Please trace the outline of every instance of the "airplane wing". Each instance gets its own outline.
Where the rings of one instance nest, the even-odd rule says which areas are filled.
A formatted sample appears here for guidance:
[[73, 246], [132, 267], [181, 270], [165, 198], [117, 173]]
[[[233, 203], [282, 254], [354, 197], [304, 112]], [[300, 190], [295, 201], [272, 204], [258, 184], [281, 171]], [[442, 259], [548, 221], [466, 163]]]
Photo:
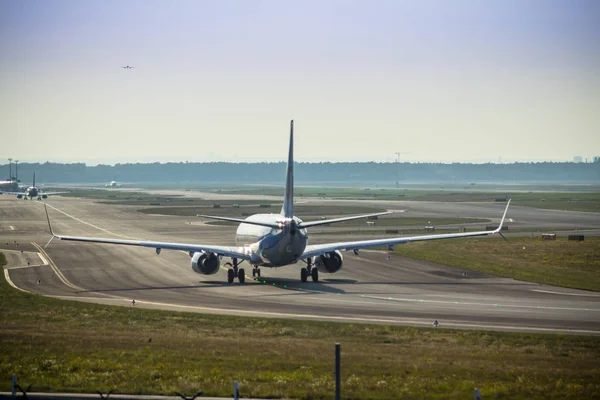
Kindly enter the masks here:
[[128, 245], [145, 247], [157, 249], [157, 251], [164, 249], [185, 251], [189, 253], [205, 251], [217, 254], [222, 256], [233, 257], [240, 259], [247, 260], [251, 260], [250, 252], [246, 252], [244, 247], [207, 245], [148, 241], [122, 239], [104, 238], [84, 237], [76, 236], [58, 235], [54, 233], [50, 221], [46, 205], [44, 204], [50, 231], [53, 237], [63, 240], [84, 242], [109, 244]]
[[399, 244], [403, 244], [411, 242], [446, 239], [483, 236], [500, 233], [510, 202], [510, 198], [505, 210], [498, 228], [491, 231], [482, 231], [458, 233], [413, 236], [394, 238], [377, 239], [323, 244], [315, 245], [308, 245], [300, 258], [304, 259], [317, 256], [337, 250], [356, 250], [375, 247], [388, 246]]

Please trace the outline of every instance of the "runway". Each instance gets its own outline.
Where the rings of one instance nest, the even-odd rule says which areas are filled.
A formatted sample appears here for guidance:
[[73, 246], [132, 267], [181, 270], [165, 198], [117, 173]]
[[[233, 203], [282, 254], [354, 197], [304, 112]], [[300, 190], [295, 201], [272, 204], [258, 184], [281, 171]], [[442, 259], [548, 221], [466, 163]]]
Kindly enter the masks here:
[[[300, 264], [277, 269], [262, 268], [262, 279], [258, 282], [248, 279], [246, 284], [227, 284], [225, 268], [210, 276], [198, 275], [191, 270], [189, 254], [165, 250], [159, 255], [147, 248], [53, 241], [43, 250], [50, 237], [42, 203], [33, 201], [19, 201], [4, 195], [0, 200], [0, 249], [7, 255], [9, 265], [5, 273], [14, 286], [26, 291], [64, 298], [129, 306], [134, 298], [137, 306], [195, 312], [345, 322], [429, 326], [437, 319], [442, 327], [587, 334], [600, 336], [600, 293], [566, 289], [473, 273], [463, 276], [461, 270], [396, 256], [389, 260], [384, 252], [362, 251], [358, 257], [351, 252], [344, 253], [344, 268], [336, 274], [321, 274], [319, 283], [299, 281]], [[233, 244], [235, 228], [202, 224], [187, 217], [148, 215], [134, 212], [140, 206], [117, 206], [96, 204], [89, 200], [55, 197], [47, 200], [55, 232], [62, 234], [129, 238], [211, 244]], [[589, 229], [600, 229], [599, 214], [564, 212], [556, 213], [522, 207], [510, 207], [509, 216], [524, 223], [557, 226], [561, 224]], [[420, 206], [394, 203], [394, 207], [406, 208], [422, 215], [473, 217], [500, 217], [502, 206], [495, 204], [455, 203], [425, 203]], [[311, 242], [334, 241], [338, 238], [332, 234], [311, 237]], [[248, 275], [252, 267], [242, 264]]]

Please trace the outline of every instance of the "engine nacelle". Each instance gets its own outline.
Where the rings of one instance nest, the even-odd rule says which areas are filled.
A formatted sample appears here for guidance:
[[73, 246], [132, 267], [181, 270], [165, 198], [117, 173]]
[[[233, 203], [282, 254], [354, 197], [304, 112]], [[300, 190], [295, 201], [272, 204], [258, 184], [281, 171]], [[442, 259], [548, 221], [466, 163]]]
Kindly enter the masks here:
[[215, 253], [195, 252], [192, 257], [191, 263], [193, 271], [199, 274], [208, 275], [214, 274], [219, 271], [220, 263], [219, 257]]
[[316, 268], [323, 273], [334, 273], [338, 271], [342, 268], [343, 264], [343, 258], [342, 253], [338, 250], [319, 256], [313, 258], [313, 263]]
[[43, 199], [47, 199], [48, 196], [46, 194], [42, 194], [41, 197]]

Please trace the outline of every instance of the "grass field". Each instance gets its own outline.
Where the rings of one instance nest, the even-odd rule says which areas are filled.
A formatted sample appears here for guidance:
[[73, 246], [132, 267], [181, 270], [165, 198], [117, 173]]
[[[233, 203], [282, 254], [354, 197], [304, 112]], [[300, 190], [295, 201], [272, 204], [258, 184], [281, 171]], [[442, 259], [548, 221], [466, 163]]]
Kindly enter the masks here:
[[[600, 212], [600, 192], [490, 192], [482, 192], [464, 189], [460, 190], [436, 190], [394, 189], [326, 188], [296, 188], [295, 193], [296, 198], [305, 197], [316, 197], [356, 199], [367, 200], [397, 200], [420, 201], [459, 202], [479, 202], [502, 201], [508, 196], [513, 199], [513, 204], [538, 208], [577, 211]], [[111, 204], [130, 205], [153, 205], [168, 206], [211, 206], [215, 204], [230, 206], [234, 203], [229, 200], [206, 200], [199, 198], [189, 198], [181, 196], [157, 196], [142, 192], [96, 189], [77, 189], [63, 196], [90, 198]], [[226, 194], [254, 195], [271, 195], [281, 197], [283, 192], [283, 187], [252, 187], [241, 189], [202, 189], [208, 191]], [[258, 205], [256, 200], [242, 200], [234, 202], [239, 205]]]
[[175, 390], [190, 395], [202, 390], [205, 395], [231, 396], [233, 379], [240, 381], [242, 396], [275, 398], [332, 399], [334, 392], [334, 342], [342, 343], [342, 396], [346, 399], [472, 399], [474, 387], [480, 388], [483, 398], [510, 399], [542, 399], [599, 398], [600, 391], [600, 338], [563, 335], [466, 331], [283, 320], [219, 316], [149, 310], [132, 307], [116, 307], [58, 300], [16, 291], [0, 278], [0, 390], [9, 391], [11, 374], [18, 374], [22, 386], [33, 384], [32, 391], [103, 392], [174, 395]]
[[459, 268], [522, 280], [566, 287], [600, 291], [600, 237], [588, 237], [582, 242], [568, 241], [566, 237], [557, 237], [556, 241], [544, 241], [537, 237], [510, 237], [508, 243], [499, 237], [483, 239], [479, 238], [445, 240], [433, 242], [417, 242], [395, 247], [395, 253], [412, 258], [425, 260]]
[[[527, 206], [538, 208], [577, 211], [600, 212], [600, 192], [505, 192], [482, 192], [470, 190], [443, 190], [385, 189], [333, 188], [296, 188], [295, 197], [318, 197], [387, 200], [456, 202], [484, 202], [495, 201], [511, 197], [514, 205]], [[267, 187], [265, 188], [258, 188], [231, 190], [220, 189], [216, 192], [232, 194], [266, 194], [279, 195], [283, 188]]]

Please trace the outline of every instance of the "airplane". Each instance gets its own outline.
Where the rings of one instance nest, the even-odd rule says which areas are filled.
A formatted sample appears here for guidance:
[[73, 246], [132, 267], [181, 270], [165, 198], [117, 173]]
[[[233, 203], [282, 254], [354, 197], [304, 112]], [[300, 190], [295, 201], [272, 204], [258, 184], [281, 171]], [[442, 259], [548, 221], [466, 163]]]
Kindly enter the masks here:
[[134, 66], [126, 65], [121, 67], [121, 68], [127, 69], [131, 69], [135, 68]]
[[243, 284], [246, 277], [244, 269], [238, 266], [245, 261], [253, 267], [253, 276], [260, 276], [260, 267], [281, 267], [302, 262], [306, 265], [300, 268], [300, 278], [302, 282], [307, 282], [309, 275], [315, 283], [319, 281], [319, 273], [336, 273], [343, 267], [343, 251], [353, 250], [356, 255], [360, 249], [386, 246], [391, 250], [394, 245], [420, 241], [483, 236], [498, 234], [504, 237], [500, 232], [510, 204], [509, 200], [499, 225], [495, 230], [415, 236], [339, 242], [313, 245], [308, 244], [307, 228], [334, 223], [382, 215], [391, 213], [385, 212], [305, 222], [293, 214], [294, 198], [293, 119], [290, 128], [289, 148], [286, 175], [285, 193], [280, 214], [255, 214], [244, 219], [202, 215], [201, 217], [225, 221], [240, 222], [236, 234], [236, 246], [226, 246], [101, 238], [60, 235], [53, 232], [47, 209], [46, 214], [52, 238], [71, 241], [138, 246], [152, 248], [160, 255], [161, 249], [187, 251], [191, 258], [191, 269], [198, 274], [211, 275], [218, 272], [222, 257], [231, 258], [231, 263], [227, 262], [227, 281], [232, 284], [236, 278]]
[[106, 188], [120, 188], [121, 186], [121, 184], [119, 184], [115, 181], [111, 181], [110, 183], [106, 184], [105, 185]]
[[30, 199], [37, 197], [37, 200], [46, 199], [50, 195], [56, 195], [63, 194], [69, 192], [42, 192], [42, 190], [35, 185], [35, 170], [33, 173], [33, 180], [32, 185], [26, 189], [24, 193], [18, 193], [16, 198], [20, 199], [22, 198], [26, 200], [29, 196]]
[[18, 191], [18, 186], [19, 188], [18, 182], [14, 179], [10, 179], [8, 180], [4, 180], [0, 181], [0, 193], [5, 192], [14, 192]]

